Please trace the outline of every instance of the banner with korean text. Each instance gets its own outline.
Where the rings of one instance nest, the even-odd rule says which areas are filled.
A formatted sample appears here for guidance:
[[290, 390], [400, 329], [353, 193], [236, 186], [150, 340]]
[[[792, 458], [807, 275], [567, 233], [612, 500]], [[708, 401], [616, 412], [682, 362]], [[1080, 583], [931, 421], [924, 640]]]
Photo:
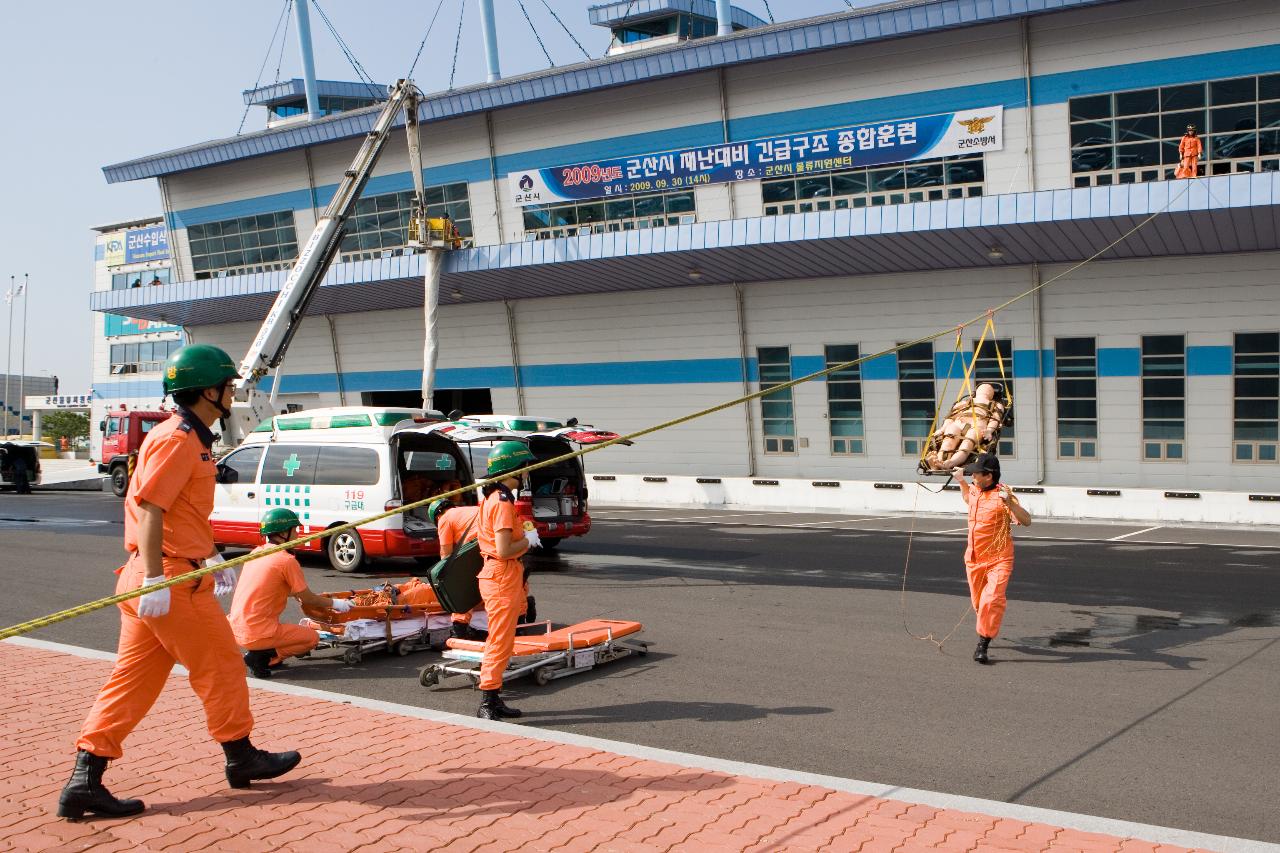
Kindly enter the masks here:
[[511, 196], [517, 207], [652, 192], [683, 190], [709, 184], [782, 177], [998, 150], [1003, 150], [1002, 106], [994, 106], [946, 114], [879, 122], [716, 145], [510, 173], [508, 177]]

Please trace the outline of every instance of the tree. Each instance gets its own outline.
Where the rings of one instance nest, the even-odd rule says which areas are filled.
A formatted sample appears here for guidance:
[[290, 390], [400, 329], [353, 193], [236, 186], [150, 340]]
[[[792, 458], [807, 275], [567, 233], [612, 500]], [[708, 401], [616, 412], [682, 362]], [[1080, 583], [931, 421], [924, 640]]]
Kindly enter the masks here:
[[66, 411], [52, 411], [42, 417], [42, 433], [45, 438], [54, 441], [64, 437], [71, 441], [78, 437], [89, 436], [89, 417], [84, 414]]

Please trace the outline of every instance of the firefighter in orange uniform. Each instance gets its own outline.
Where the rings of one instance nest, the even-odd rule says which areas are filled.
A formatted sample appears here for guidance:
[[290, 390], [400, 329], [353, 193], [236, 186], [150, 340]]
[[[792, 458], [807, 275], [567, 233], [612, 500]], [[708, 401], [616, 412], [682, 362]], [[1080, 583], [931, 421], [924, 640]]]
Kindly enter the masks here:
[[[189, 670], [189, 683], [203, 704], [208, 731], [225, 748], [227, 781], [234, 788], [247, 788], [252, 780], [279, 777], [300, 763], [298, 752], [270, 753], [255, 748], [248, 739], [253, 726], [243, 665], [228, 622], [214, 595], [232, 591], [235, 571], [228, 569], [173, 587], [154, 590], [119, 604], [121, 627], [116, 664], [87, 718], [78, 740], [75, 768], [59, 799], [58, 816], [77, 820], [87, 813], [117, 817], [140, 813], [145, 805], [137, 799], [117, 799], [101, 783], [108, 760], [122, 757], [123, 742], [157, 700], [176, 661]], [[216, 469], [211, 452], [213, 423], [229, 414], [237, 367], [227, 354], [214, 346], [193, 345], [181, 348], [166, 361], [163, 385], [180, 409], [170, 419], [154, 427], [143, 442], [125, 501], [125, 546], [130, 558], [118, 573], [117, 593], [148, 587], [201, 567], [201, 562], [218, 559], [209, 518], [213, 506]]]
[[1187, 126], [1186, 131], [1179, 143], [1179, 151], [1180, 163], [1175, 172], [1175, 177], [1180, 179], [1185, 178], [1193, 178], [1198, 176], [1198, 163], [1203, 151], [1203, 145], [1196, 132], [1196, 128], [1193, 124]]
[[500, 695], [504, 672], [513, 652], [516, 626], [524, 606], [524, 570], [521, 558], [530, 548], [540, 544], [535, 530], [525, 531], [516, 511], [514, 490], [520, 487], [520, 477], [508, 475], [534, 462], [534, 456], [523, 442], [505, 441], [497, 444], [488, 456], [486, 479], [503, 478], [484, 487], [486, 497], [480, 509], [478, 541], [484, 564], [478, 577], [481, 594], [488, 617], [488, 634], [482, 660], [479, 687], [485, 695], [476, 716], [491, 720], [520, 717], [521, 712], [506, 705]]
[[[1031, 518], [1008, 487], [1000, 483], [1000, 466], [998, 457], [992, 453], [982, 453], [972, 463], [954, 472], [968, 510], [968, 535], [965, 556], [966, 570], [973, 606], [977, 614], [978, 641], [973, 658], [982, 665], [990, 663], [988, 649], [990, 642], [998, 634], [1006, 607], [1006, 592], [1013, 566], [1014, 548], [1011, 532], [1011, 521], [1023, 526], [1031, 525]], [[971, 484], [964, 477], [965, 472], [973, 475], [975, 483]]]
[[[229, 617], [236, 642], [245, 649], [244, 662], [250, 673], [256, 678], [270, 678], [270, 667], [282, 665], [284, 659], [311, 651], [319, 643], [319, 634], [312, 628], [301, 625], [280, 623], [279, 619], [290, 596], [297, 598], [303, 606], [327, 609], [342, 613], [352, 609], [352, 600], [318, 595], [309, 589], [299, 563], [291, 551], [286, 550], [251, 560], [244, 565], [233, 599]], [[278, 506], [268, 511], [260, 522], [260, 533], [268, 540], [259, 550], [291, 541], [301, 523], [295, 512]]]

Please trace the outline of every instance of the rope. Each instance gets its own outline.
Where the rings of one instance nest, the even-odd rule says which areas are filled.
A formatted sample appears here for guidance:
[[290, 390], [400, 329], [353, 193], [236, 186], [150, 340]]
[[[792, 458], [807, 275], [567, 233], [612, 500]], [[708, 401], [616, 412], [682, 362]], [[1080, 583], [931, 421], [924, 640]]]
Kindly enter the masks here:
[[376, 99], [382, 99], [385, 93], [374, 81], [372, 77], [366, 71], [328, 17], [317, 0], [310, 0], [326, 27], [334, 38], [339, 47], [357, 75], [370, 91], [371, 95]]
[[[274, 76], [274, 82], [278, 83], [280, 79], [283, 60], [283, 55], [286, 47], [289, 34], [287, 26], [281, 39], [280, 50], [277, 57], [277, 64]], [[294, 0], [286, 0], [286, 17], [287, 19], [289, 10], [291, 10]]]
[[460, 45], [460, 40], [465, 16], [466, 4], [467, 0], [462, 0], [460, 8], [460, 12], [455, 40], [455, 44], [452, 67], [448, 87], [449, 91], [453, 89], [454, 80], [455, 76]]
[[[276, 24], [253, 87], [254, 91], [259, 88], [263, 74], [281, 27], [287, 16], [292, 4], [292, 0], [286, 0]], [[247, 103], [235, 135], [240, 136], [252, 105]], [[284, 49], [284, 40], [281, 40], [281, 57]], [[279, 81], [279, 66], [277, 66], [276, 81]], [[287, 38], [287, 28], [285, 34]]]
[[776, 23], [768, 0], [763, 0], [763, 2], [767, 15], [770, 24]]
[[550, 67], [554, 68], [555, 64], [550, 55], [541, 37], [529, 15], [525, 6], [523, 0], [517, 0], [520, 9], [532, 31], [538, 44], [547, 60]]
[[566, 33], [584, 55], [587, 60], [591, 60], [591, 55], [576, 37], [573, 33], [564, 23], [558, 15], [547, 2], [547, 0], [540, 0], [555, 20]]
[[953, 627], [941, 640], [937, 639], [933, 632], [923, 635], [917, 635], [909, 628], [906, 603], [906, 590], [908, 571], [911, 556], [918, 503], [919, 492], [924, 486], [918, 482], [913, 503], [911, 518], [911, 524], [909, 529], [900, 594], [900, 612], [904, 631], [914, 639], [933, 643], [941, 654], [944, 645], [967, 619], [970, 614], [975, 612], [971, 602], [967, 603], [964, 611]]
[[425, 47], [428, 38], [431, 33], [445, 0], [439, 0], [438, 4], [427, 29], [421, 41], [408, 72], [405, 75], [405, 79], [412, 79], [413, 73]]
[[[530, 465], [506, 475], [503, 479], [532, 472], [687, 423], [838, 372], [847, 371], [866, 362], [893, 354], [906, 348], [941, 338], [957, 328], [963, 329], [1059, 281], [1101, 256], [1129, 238], [1165, 212], [1188, 191], [1189, 186], [1170, 198], [1164, 207], [1148, 216], [1103, 248], [1064, 271], [965, 322], [859, 358], [831, 365], [821, 370], [691, 413]], [[279, 545], [186, 573], [148, 587], [114, 595], [11, 626], [0, 631], [0, 640], [20, 635], [141, 596], [146, 592], [174, 586], [222, 569], [240, 566], [249, 560], [272, 554], [426, 506], [434, 500], [452, 498], [496, 482], [497, 478], [483, 480], [360, 520], [313, 533]]]

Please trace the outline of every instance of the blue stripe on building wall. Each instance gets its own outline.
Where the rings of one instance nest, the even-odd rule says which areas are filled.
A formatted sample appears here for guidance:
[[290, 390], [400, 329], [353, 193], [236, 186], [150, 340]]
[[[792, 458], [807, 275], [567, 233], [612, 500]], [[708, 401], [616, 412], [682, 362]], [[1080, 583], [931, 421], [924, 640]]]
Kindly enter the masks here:
[[[1008, 110], [1025, 106], [1025, 85], [1021, 77], [966, 87], [948, 88], [732, 119], [729, 123], [730, 140], [738, 140], [877, 120], [925, 115], [1002, 103]], [[1038, 106], [1065, 102], [1070, 97], [1137, 88], [1275, 72], [1280, 69], [1280, 44], [1035, 76], [1032, 80], [1032, 102]], [[719, 122], [710, 122], [504, 155], [495, 159], [499, 178], [514, 171], [720, 143], [722, 130]], [[172, 212], [168, 218], [170, 228], [288, 209], [305, 209], [312, 206], [309, 190], [302, 190]], [[428, 186], [460, 181], [476, 182], [490, 179], [487, 158], [424, 169]], [[409, 171], [371, 179], [365, 196], [411, 188]], [[327, 205], [336, 185], [317, 188], [317, 206]]]
[[1099, 377], [1135, 377], [1140, 375], [1141, 369], [1140, 348], [1097, 348], [1097, 371]]
[[1233, 350], [1231, 346], [1188, 346], [1186, 352], [1186, 359], [1187, 375], [1192, 376], [1230, 376], [1233, 372]]
[[896, 380], [898, 372], [897, 355], [891, 353], [870, 359], [862, 364], [862, 379], [867, 380]]

